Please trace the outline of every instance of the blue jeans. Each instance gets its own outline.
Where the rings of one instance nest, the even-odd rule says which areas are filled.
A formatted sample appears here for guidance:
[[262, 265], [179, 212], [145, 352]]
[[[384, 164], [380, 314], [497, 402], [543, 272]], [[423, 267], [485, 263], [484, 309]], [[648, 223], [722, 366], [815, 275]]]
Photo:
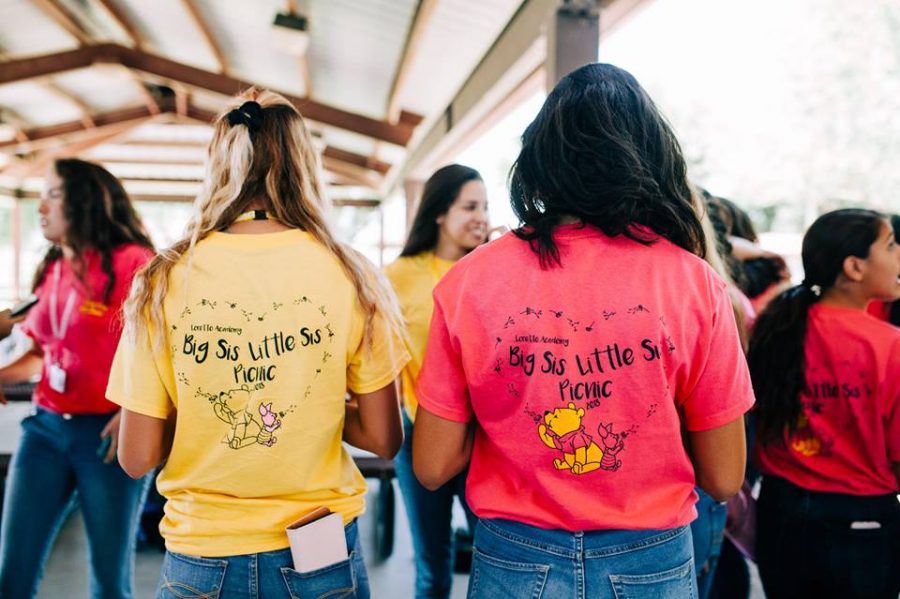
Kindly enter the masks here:
[[466, 472], [459, 474], [437, 490], [431, 491], [422, 486], [416, 478], [412, 469], [412, 424], [404, 412], [404, 442], [394, 461], [396, 474], [410, 526], [415, 556], [415, 598], [420, 599], [445, 599], [450, 596], [453, 570], [453, 554], [452, 511], [454, 497], [458, 497], [463, 507], [470, 527], [473, 532], [477, 519], [465, 502], [465, 488]]
[[213, 558], [189, 556], [167, 551], [155, 599], [287, 599], [292, 598], [369, 599], [369, 583], [358, 537], [357, 525], [355, 521], [345, 527], [349, 556], [347, 560], [312, 572], [300, 573], [293, 569], [290, 549], [261, 553]]
[[563, 599], [641, 598], [696, 599], [697, 595], [690, 534], [687, 526], [666, 530], [612, 530], [569, 533], [561, 530], [546, 530], [507, 520], [485, 519], [479, 521], [476, 530], [472, 573], [469, 582], [468, 597], [472, 599], [493, 599], [500, 597]]
[[101, 441], [99, 434], [112, 416], [108, 415], [93, 415], [65, 417], [36, 407], [32, 414], [22, 421], [22, 439], [10, 465], [6, 485], [0, 541], [0, 597], [12, 599], [30, 598], [35, 595], [46, 559], [76, 495], [83, 515], [89, 550], [91, 596], [98, 598], [132, 598], [135, 538], [142, 502], [152, 477], [134, 480], [127, 476], [117, 463], [105, 464], [97, 454]]
[[696, 507], [699, 515], [691, 524], [693, 546], [698, 582], [698, 594], [700, 599], [706, 599], [710, 594], [722, 545], [724, 527], [726, 522], [727, 510], [725, 503], [716, 501], [697, 486], [696, 491], [699, 497]]

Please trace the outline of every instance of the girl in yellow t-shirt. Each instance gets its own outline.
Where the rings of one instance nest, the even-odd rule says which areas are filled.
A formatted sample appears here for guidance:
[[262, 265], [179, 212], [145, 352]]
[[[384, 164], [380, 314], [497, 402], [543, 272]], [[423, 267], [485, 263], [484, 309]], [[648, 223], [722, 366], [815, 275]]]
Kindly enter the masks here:
[[486, 240], [488, 233], [487, 199], [485, 186], [478, 171], [465, 166], [454, 164], [439, 169], [428, 179], [407, 241], [398, 259], [386, 268], [386, 272], [397, 294], [410, 337], [409, 347], [412, 358], [401, 375], [406, 439], [395, 460], [396, 471], [410, 524], [415, 553], [416, 571], [415, 597], [449, 597], [451, 587], [453, 546], [451, 530], [451, 514], [454, 495], [459, 497], [473, 530], [475, 517], [468, 508], [464, 495], [465, 473], [460, 474], [436, 491], [429, 491], [420, 484], [412, 472], [411, 431], [417, 405], [414, 387], [423, 360], [433, 308], [432, 289], [454, 263]]
[[[364, 510], [365, 482], [341, 441], [391, 459], [402, 443], [402, 425], [395, 381], [407, 360], [399, 311], [386, 280], [360, 255], [336, 241], [324, 218], [325, 202], [318, 157], [301, 115], [283, 96], [251, 89], [215, 121], [206, 181], [184, 238], [157, 256], [137, 277], [125, 307], [126, 328], [112, 367], [107, 397], [123, 407], [118, 458], [125, 471], [135, 478], [165, 462], [156, 485], [167, 501], [160, 529], [168, 547], [157, 597], [175, 597], [185, 588], [198, 596], [242, 596], [254, 586], [264, 598], [320, 596], [341, 592], [341, 596], [369, 597], [369, 589], [354, 519]], [[343, 516], [349, 558], [317, 570], [296, 572], [285, 527], [320, 506]], [[319, 544], [297, 548], [300, 558], [319, 555]]]

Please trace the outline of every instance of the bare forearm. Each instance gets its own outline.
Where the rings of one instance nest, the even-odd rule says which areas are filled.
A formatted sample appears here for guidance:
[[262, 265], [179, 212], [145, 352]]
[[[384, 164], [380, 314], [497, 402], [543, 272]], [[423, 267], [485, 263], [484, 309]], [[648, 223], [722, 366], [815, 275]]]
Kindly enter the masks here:
[[0, 369], [0, 384], [9, 384], [27, 380], [41, 371], [42, 359], [39, 355], [33, 352], [28, 352], [9, 364]]
[[413, 439], [413, 468], [416, 476], [422, 485], [431, 490], [437, 489], [465, 469], [471, 457], [474, 438], [474, 428], [471, 424], [449, 421], [432, 414], [420, 406], [414, 428]]
[[[380, 398], [374, 394], [346, 403], [343, 440], [351, 445], [373, 453], [386, 459], [391, 459], [397, 453], [403, 440], [402, 424], [400, 419], [399, 408], [392, 388], [388, 393], [383, 390], [375, 393], [386, 395]], [[365, 404], [366, 408], [361, 408], [360, 404]]]

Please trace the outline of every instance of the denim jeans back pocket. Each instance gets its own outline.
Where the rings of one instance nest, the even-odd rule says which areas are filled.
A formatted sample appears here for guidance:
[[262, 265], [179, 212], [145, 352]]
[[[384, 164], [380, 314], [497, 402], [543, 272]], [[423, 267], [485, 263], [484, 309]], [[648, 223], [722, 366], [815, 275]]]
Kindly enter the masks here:
[[348, 559], [329, 566], [308, 572], [301, 573], [291, 568], [281, 568], [281, 573], [286, 587], [292, 599], [347, 599], [356, 597], [356, 584], [352, 564], [356, 552], [352, 552]]
[[188, 556], [171, 552], [167, 552], [164, 562], [159, 586], [155, 599], [217, 599], [220, 595], [228, 561], [224, 560]]
[[487, 555], [479, 550], [476, 543], [473, 553], [473, 559], [468, 594], [468, 598], [479, 599], [493, 599], [497, 597], [514, 597], [524, 599], [538, 599], [542, 596], [550, 566], [541, 564], [516, 562], [508, 561]]
[[693, 561], [690, 560], [684, 564], [670, 570], [652, 574], [634, 575], [609, 575], [616, 599], [679, 599], [696, 597], [696, 588], [694, 582]]

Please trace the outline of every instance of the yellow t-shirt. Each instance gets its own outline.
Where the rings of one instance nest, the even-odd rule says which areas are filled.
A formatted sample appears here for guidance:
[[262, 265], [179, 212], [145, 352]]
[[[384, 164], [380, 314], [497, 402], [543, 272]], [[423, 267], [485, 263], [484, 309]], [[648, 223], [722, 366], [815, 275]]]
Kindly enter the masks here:
[[455, 263], [438, 257], [431, 251], [412, 256], [399, 258], [384, 270], [396, 293], [407, 328], [409, 339], [408, 347], [411, 358], [401, 375], [403, 404], [410, 418], [414, 419], [418, 404], [414, 389], [416, 379], [423, 362], [433, 310], [432, 291], [436, 285]]
[[169, 550], [190, 555], [212, 557], [273, 551], [289, 546], [284, 527], [315, 507], [326, 506], [349, 521], [364, 511], [365, 481], [341, 443], [347, 390], [360, 394], [376, 391], [394, 380], [409, 358], [401, 341], [389, 333], [383, 321], [376, 321], [374, 343], [369, 351], [363, 342], [364, 317], [355, 288], [332, 253], [305, 232], [295, 230], [261, 235], [214, 233], [197, 244], [189, 265], [186, 256], [170, 271], [168, 292], [164, 304], [167, 346], [154, 352], [149, 341], [136, 347], [122, 339], [113, 363], [107, 398], [134, 412], [162, 419], [177, 409], [176, 431], [171, 452], [156, 485], [167, 501], [160, 529]]

